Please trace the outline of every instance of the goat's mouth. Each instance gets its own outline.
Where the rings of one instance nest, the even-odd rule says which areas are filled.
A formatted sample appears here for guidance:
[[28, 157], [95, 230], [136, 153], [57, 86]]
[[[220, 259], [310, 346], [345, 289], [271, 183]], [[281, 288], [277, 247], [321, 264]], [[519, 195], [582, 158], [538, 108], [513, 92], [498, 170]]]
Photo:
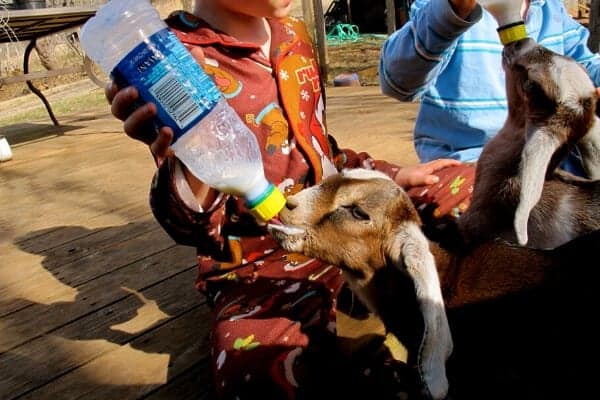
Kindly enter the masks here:
[[304, 249], [304, 240], [306, 236], [306, 230], [297, 226], [281, 224], [272, 224], [268, 224], [267, 229], [274, 238], [285, 250], [295, 252], [302, 252]]

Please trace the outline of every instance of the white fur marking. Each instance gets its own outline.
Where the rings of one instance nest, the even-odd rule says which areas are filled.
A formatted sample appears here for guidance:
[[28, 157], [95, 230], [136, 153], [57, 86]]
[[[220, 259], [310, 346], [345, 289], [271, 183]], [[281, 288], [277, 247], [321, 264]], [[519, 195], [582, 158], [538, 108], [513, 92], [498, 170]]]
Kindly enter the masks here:
[[355, 169], [344, 169], [342, 172], [342, 177], [347, 178], [365, 180], [378, 179], [376, 178], [382, 179], [393, 180], [389, 176], [381, 172], [376, 170], [372, 170], [361, 168], [357, 168]]
[[579, 113], [583, 112], [579, 99], [588, 97], [593, 93], [594, 89], [593, 83], [584, 70], [570, 59], [566, 59], [555, 54], [552, 58], [552, 63], [554, 67], [551, 71], [552, 81], [559, 85], [560, 95], [558, 101], [566, 105], [574, 111]]
[[396, 244], [409, 274], [414, 281], [417, 298], [419, 302], [425, 325], [425, 331], [419, 351], [418, 364], [419, 372], [431, 395], [435, 399], [441, 399], [446, 397], [448, 389], [448, 384], [445, 367], [445, 363], [452, 351], [453, 346], [449, 324], [447, 320], [441, 289], [434, 258], [429, 249], [428, 241], [418, 225], [413, 222], [408, 222], [400, 226], [396, 236]]
[[528, 241], [528, 222], [531, 211], [540, 199], [542, 193], [547, 167], [552, 156], [560, 145], [556, 137], [544, 127], [543, 127], [531, 134], [522, 151], [522, 157], [520, 165], [521, 190], [519, 203], [515, 212], [514, 223], [514, 227], [517, 238], [520, 245], [525, 245]]

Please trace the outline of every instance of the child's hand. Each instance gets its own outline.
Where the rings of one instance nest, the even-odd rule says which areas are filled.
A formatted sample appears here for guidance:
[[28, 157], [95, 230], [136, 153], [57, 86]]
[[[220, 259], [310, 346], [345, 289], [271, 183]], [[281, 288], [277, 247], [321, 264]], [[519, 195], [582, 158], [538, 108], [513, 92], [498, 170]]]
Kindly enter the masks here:
[[462, 162], [452, 159], [438, 159], [426, 163], [408, 167], [404, 167], [400, 169], [394, 178], [396, 183], [404, 188], [409, 188], [414, 186], [429, 185], [435, 184], [439, 181], [439, 177], [433, 174], [436, 172], [446, 167], [459, 165]]
[[472, 12], [477, 4], [476, 0], [450, 0], [451, 7], [458, 16], [464, 19]]
[[[135, 109], [135, 104], [139, 97], [139, 93], [135, 87], [119, 88], [114, 82], [110, 82], [105, 89], [105, 95], [111, 107], [111, 111], [114, 116], [124, 122], [124, 130], [128, 136], [134, 139], [139, 140], [149, 145], [152, 152], [159, 166], [170, 151], [170, 146], [173, 139], [173, 132], [171, 128], [167, 127], [163, 127], [157, 131], [154, 126], [153, 121], [157, 114], [156, 105], [152, 103], [147, 103]], [[199, 64], [204, 65], [204, 55], [201, 48], [196, 47], [189, 49], [193, 57]]]
[[168, 127], [163, 127], [157, 132], [154, 126], [153, 121], [157, 114], [156, 105], [152, 103], [147, 103], [135, 109], [135, 102], [139, 99], [139, 94], [136, 88], [131, 86], [123, 89], [119, 88], [113, 81], [106, 86], [105, 95], [111, 107], [111, 111], [114, 116], [124, 122], [124, 130], [129, 137], [143, 142], [149, 145], [152, 153], [155, 157], [159, 165], [169, 153], [169, 147], [172, 141], [173, 135], [173, 131]]

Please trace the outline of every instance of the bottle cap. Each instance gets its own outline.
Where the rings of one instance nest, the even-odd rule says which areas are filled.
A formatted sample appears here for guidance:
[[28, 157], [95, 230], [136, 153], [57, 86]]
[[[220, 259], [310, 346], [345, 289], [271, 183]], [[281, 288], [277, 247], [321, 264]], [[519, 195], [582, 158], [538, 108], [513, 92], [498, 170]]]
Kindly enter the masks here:
[[278, 214], [285, 205], [286, 201], [284, 196], [278, 188], [271, 183], [265, 192], [263, 196], [256, 200], [252, 204], [248, 204], [251, 212], [257, 217], [266, 222], [270, 220]]
[[502, 44], [505, 45], [509, 44], [509, 43], [523, 39], [527, 37], [527, 33], [525, 25], [523, 21], [517, 22], [506, 25], [500, 26], [497, 30]]

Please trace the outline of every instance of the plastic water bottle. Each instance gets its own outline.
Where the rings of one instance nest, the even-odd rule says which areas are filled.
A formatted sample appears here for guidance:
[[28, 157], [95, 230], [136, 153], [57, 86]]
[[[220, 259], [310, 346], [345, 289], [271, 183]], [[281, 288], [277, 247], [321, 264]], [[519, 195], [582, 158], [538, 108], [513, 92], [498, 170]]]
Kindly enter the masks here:
[[97, 11], [96, 15], [86, 22], [81, 30], [80, 39], [84, 51], [93, 60], [122, 87], [132, 85], [137, 88], [143, 101], [156, 103], [158, 111], [158, 125], [171, 127], [174, 131], [173, 152], [198, 179], [219, 191], [245, 197], [247, 206], [253, 214], [264, 221], [268, 221], [277, 215], [285, 204], [284, 196], [276, 186], [266, 180], [260, 151], [256, 138], [231, 107], [211, 79], [161, 18], [156, 10], [148, 0], [111, 0]]
[[524, 0], [478, 0], [478, 3], [490, 13], [497, 21], [499, 26], [497, 30], [501, 41], [503, 45], [526, 38], [528, 35], [521, 14], [521, 7]]

